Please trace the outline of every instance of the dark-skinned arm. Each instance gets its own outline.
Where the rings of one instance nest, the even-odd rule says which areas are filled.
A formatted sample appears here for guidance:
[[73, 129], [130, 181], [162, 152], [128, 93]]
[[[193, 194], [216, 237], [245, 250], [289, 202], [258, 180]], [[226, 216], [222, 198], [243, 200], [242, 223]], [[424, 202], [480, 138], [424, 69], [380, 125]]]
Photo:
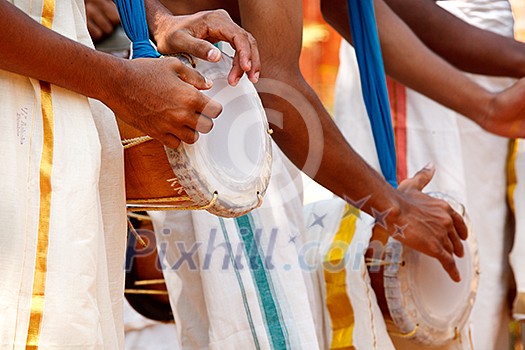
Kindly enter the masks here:
[[[390, 7], [410, 28], [425, 45], [456, 67], [464, 71], [485, 75], [502, 76], [521, 78], [525, 76], [525, 44], [504, 36], [478, 28], [463, 21], [437, 5], [434, 0], [384, 0]], [[321, 5], [323, 16], [347, 41], [351, 42], [348, 20], [347, 0], [322, 0]]]
[[399, 191], [395, 190], [376, 172], [349, 146], [314, 92], [304, 79], [298, 66], [302, 36], [302, 4], [300, 0], [277, 1], [273, 0], [238, 0], [242, 24], [257, 40], [261, 59], [261, 79], [256, 86], [262, 99], [274, 131], [274, 139], [289, 158], [315, 180], [349, 202], [356, 204], [369, 214], [389, 213], [386, 218], [390, 235], [394, 234], [396, 226], [405, 230], [404, 237], [399, 237], [404, 243], [438, 259], [453, 279], [458, 280], [459, 276], [453, 257], [454, 253], [461, 255], [462, 251], [459, 237], [466, 238], [465, 224], [447, 204], [422, 194], [420, 190], [433, 175], [433, 169], [425, 169], [413, 179], [401, 185]]
[[[425, 46], [401, 19], [395, 14], [383, 0], [374, 0], [378, 28], [385, 65], [386, 72], [395, 79], [447, 107], [452, 109], [469, 118], [488, 131], [501, 136], [510, 137], [525, 137], [525, 80], [521, 80], [511, 87], [500, 93], [493, 93], [486, 90], [437, 55]], [[336, 0], [328, 2], [323, 0], [322, 5], [323, 12], [327, 20], [347, 41], [351, 42], [351, 35], [349, 25], [347, 2], [343, 0]]]
[[478, 28], [463, 21], [437, 5], [434, 0], [384, 0], [392, 9], [412, 30], [427, 46], [449, 62], [464, 71], [486, 75], [513, 77], [518, 78], [525, 77], [525, 44], [508, 37]]
[[[205, 89], [211, 86], [199, 73], [187, 67], [178, 60], [170, 58], [161, 60], [143, 59], [131, 61], [121, 59], [99, 52], [69, 39], [39, 24], [17, 8], [4, 0], [0, 0], [0, 59], [0, 69], [51, 83], [81, 94], [98, 99], [110, 107], [120, 118], [138, 129], [172, 147], [177, 147], [181, 140], [188, 142], [195, 142], [198, 132], [209, 132], [212, 125], [210, 117], [216, 117], [221, 111], [221, 105], [212, 101], [196, 88]], [[207, 116], [197, 114], [206, 110]]]

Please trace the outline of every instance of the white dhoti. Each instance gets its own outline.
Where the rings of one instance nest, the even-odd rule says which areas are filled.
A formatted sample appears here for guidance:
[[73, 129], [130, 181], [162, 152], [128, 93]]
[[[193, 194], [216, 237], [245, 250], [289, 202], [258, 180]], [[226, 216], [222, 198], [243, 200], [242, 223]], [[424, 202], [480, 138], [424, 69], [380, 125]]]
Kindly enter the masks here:
[[305, 222], [307, 230], [306, 235], [310, 245], [316, 245], [317, 250], [308, 254], [308, 264], [317, 271], [321, 294], [323, 321], [322, 329], [325, 333], [325, 344], [323, 349], [367, 349], [382, 350], [395, 349], [388, 335], [385, 323], [378, 305], [374, 291], [371, 287], [365, 262], [364, 255], [369, 243], [374, 223], [373, 218], [356, 210], [345, 212], [345, 203], [342, 199], [336, 198], [317, 202], [307, 205], [304, 209]]
[[[318, 254], [309, 258], [309, 266], [316, 266], [321, 284], [321, 292], [324, 303], [324, 322], [326, 349], [372, 349], [377, 350], [400, 349], [407, 350], [424, 348], [411, 341], [395, 336], [390, 337], [387, 325], [378, 304], [365, 261], [365, 254], [370, 244], [373, 228], [375, 223], [372, 217], [354, 208], [349, 208], [344, 201], [339, 198], [311, 203], [304, 208], [307, 231], [307, 236], [310, 242], [319, 242]], [[459, 350], [472, 349], [467, 329], [458, 334], [458, 339], [444, 346], [431, 348], [441, 350]]]
[[[0, 161], [5, 167], [1, 177], [0, 220], [4, 226], [0, 243], [3, 252], [0, 256], [0, 349], [40, 348], [45, 349], [123, 349], [122, 305], [123, 291], [123, 264], [125, 245], [125, 217], [122, 151], [114, 117], [106, 108], [94, 102], [92, 111], [87, 98], [58, 87], [0, 70], [0, 103], [2, 114], [0, 125], [2, 131]], [[74, 40], [89, 44], [89, 38], [85, 23], [83, 1], [32, 1], [20, 0], [12, 3], [41, 23], [44, 18], [57, 31]]]
[[[429, 162], [433, 162], [437, 167], [436, 175], [426, 190], [446, 192], [465, 204], [473, 224], [473, 230], [478, 238], [480, 255], [481, 275], [477, 298], [471, 318], [472, 335], [475, 349], [504, 349], [506, 340], [507, 315], [506, 300], [509, 276], [507, 258], [509, 243], [508, 212], [506, 202], [506, 167], [508, 140], [488, 133], [469, 120], [419, 94], [396, 83], [389, 82], [389, 89], [398, 158], [398, 176], [401, 180], [413, 174]], [[378, 169], [378, 163], [371, 131], [362, 100], [354, 52], [349, 44], [343, 43], [341, 50], [341, 65], [337, 85], [335, 118], [344, 135], [360, 154]], [[441, 1], [440, 5], [473, 24], [508, 36], [512, 35], [512, 15], [507, 1], [480, 1]], [[472, 76], [475, 80], [491, 91], [501, 91], [513, 82], [509, 79]]]
[[[516, 284], [517, 292], [513, 307], [513, 314], [514, 318], [522, 321], [525, 320], [525, 145], [524, 140], [514, 141], [511, 147], [512, 151], [509, 163], [509, 203], [514, 213], [515, 222], [516, 228], [515, 233], [514, 244], [510, 256], [510, 261], [514, 274]], [[517, 35], [522, 35], [518, 40], [523, 40], [524, 19], [517, 17], [516, 30]], [[517, 13], [523, 13], [524, 3], [517, 1], [513, 2]]]
[[262, 207], [241, 218], [233, 219], [223, 219], [204, 212], [151, 212], [157, 238], [157, 242], [164, 265], [164, 274], [183, 349], [319, 349], [319, 344], [310, 301], [315, 299], [310, 278], [316, 277], [304, 272], [300, 249], [304, 241], [304, 225], [298, 173], [274, 145], [274, 159], [272, 176]]
[[520, 140], [514, 140], [511, 146], [511, 154], [509, 160], [509, 177], [508, 186], [509, 203], [514, 214], [515, 222], [515, 231], [514, 244], [511, 252], [509, 258], [514, 274], [517, 292], [513, 306], [513, 317], [521, 321], [525, 320], [525, 144], [521, 138]]
[[163, 323], [148, 319], [137, 313], [126, 300], [124, 304], [125, 350], [179, 350], [180, 346], [177, 334], [177, 330], [174, 323]]

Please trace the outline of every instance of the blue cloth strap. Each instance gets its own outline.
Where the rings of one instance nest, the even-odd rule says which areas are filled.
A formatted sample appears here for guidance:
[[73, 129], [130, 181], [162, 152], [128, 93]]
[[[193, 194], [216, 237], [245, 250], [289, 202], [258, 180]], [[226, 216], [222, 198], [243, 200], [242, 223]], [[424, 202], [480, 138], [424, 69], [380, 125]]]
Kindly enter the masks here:
[[146, 18], [145, 6], [143, 0], [115, 0], [120, 17], [122, 26], [127, 36], [132, 42], [132, 51], [131, 58], [157, 58], [161, 56], [157, 51], [149, 39], [149, 33]]
[[380, 165], [384, 177], [393, 187], [397, 187], [396, 168], [396, 155], [393, 131], [383, 62], [375, 19], [373, 0], [348, 0], [351, 31], [359, 68], [363, 97], [370, 121]]

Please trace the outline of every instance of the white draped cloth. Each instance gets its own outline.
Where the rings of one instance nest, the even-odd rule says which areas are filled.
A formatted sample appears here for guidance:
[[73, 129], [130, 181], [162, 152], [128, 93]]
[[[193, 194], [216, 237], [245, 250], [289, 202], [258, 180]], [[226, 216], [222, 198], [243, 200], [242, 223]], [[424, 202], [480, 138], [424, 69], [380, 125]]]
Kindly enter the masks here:
[[[371, 285], [364, 259], [364, 255], [370, 240], [375, 219], [364, 213], [355, 214], [354, 223], [340, 230], [346, 203], [340, 197], [311, 203], [305, 206], [304, 213], [306, 228], [306, 235], [308, 242], [316, 247], [315, 253], [307, 256], [308, 265], [316, 268], [322, 304], [322, 315], [325, 346], [322, 349], [348, 349], [352, 346], [356, 349], [377, 349], [384, 350], [395, 349], [388, 335], [385, 323], [378, 305], [376, 297]], [[342, 263], [333, 257], [339, 255], [345, 256]], [[348, 315], [354, 315], [349, 320]]]
[[[0, 349], [116, 349], [123, 348], [122, 302], [123, 294], [123, 267], [125, 244], [125, 217], [122, 150], [114, 116], [103, 106], [94, 100], [91, 105], [87, 98], [58, 87], [0, 70], [0, 127], [2, 131], [0, 161], [4, 168], [0, 180], [0, 219], [3, 224], [0, 242], [2, 253], [0, 257]], [[87, 45], [91, 45], [85, 22], [83, 1], [17, 0], [11, 2], [41, 24], [44, 18], [55, 31]]]
[[511, 252], [509, 258], [514, 274], [517, 291], [517, 295], [514, 302], [513, 313], [514, 318], [518, 320], [525, 320], [525, 142], [521, 139], [514, 141], [509, 162], [509, 172], [511, 178], [509, 180], [509, 201], [514, 212], [515, 223], [516, 227], [513, 247]]
[[126, 300], [124, 302], [124, 315], [125, 345], [125, 350], [179, 350], [180, 346], [177, 334], [176, 326], [173, 322], [165, 323], [152, 320], [146, 318], [134, 310]]
[[[470, 216], [479, 244], [481, 275], [477, 298], [471, 318], [471, 330], [475, 349], [504, 349], [506, 340], [507, 314], [506, 302], [509, 274], [507, 258], [510, 243], [506, 197], [506, 167], [508, 140], [488, 133], [466, 118], [409, 89], [394, 84], [395, 94], [390, 95], [392, 105], [397, 106], [399, 115], [393, 112], [394, 123], [397, 127], [396, 140], [398, 159], [406, 174], [411, 176], [431, 160], [436, 165], [437, 173], [426, 190], [445, 192], [464, 203]], [[370, 127], [362, 99], [354, 53], [350, 45], [344, 42], [341, 49], [341, 65], [336, 88], [335, 119], [346, 138], [365, 159], [377, 169], [379, 169]], [[508, 1], [470, 0], [466, 1], [438, 1], [440, 5], [469, 23], [508, 36], [513, 36], [513, 20]], [[501, 91], [513, 82], [509, 79], [472, 76], [479, 83], [491, 91]], [[395, 345], [405, 349], [407, 345]], [[463, 346], [470, 346], [466, 341]]]
[[302, 212], [302, 199], [299, 173], [274, 145], [272, 176], [262, 206], [241, 219], [223, 219], [204, 212], [150, 212], [154, 225], [159, 250], [164, 266], [164, 275], [183, 349], [318, 349], [322, 330], [316, 326], [317, 318], [312, 308], [319, 307], [319, 300], [314, 287], [318, 285], [312, 280], [316, 276], [305, 272], [301, 249], [305, 246], [304, 223]]

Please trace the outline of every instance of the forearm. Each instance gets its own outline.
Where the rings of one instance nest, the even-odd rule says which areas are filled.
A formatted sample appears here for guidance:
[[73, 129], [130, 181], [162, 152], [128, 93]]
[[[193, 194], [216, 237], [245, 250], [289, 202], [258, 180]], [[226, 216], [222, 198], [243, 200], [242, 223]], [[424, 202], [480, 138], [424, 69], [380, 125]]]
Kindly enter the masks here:
[[[429, 50], [392, 11], [382, 0], [375, 0], [375, 7], [379, 33], [386, 71], [390, 76], [411, 88], [456, 111], [468, 117], [477, 122], [487, 113], [487, 106], [492, 95]], [[335, 15], [328, 15], [325, 10], [325, 17], [346, 40], [351, 40], [351, 36], [347, 13], [347, 7], [346, 2], [337, 2], [339, 16]], [[345, 13], [344, 17], [341, 13]]]
[[173, 16], [170, 10], [169, 10], [158, 0], [144, 0], [146, 11], [146, 16], [150, 33], [154, 36], [159, 30], [163, 25], [166, 20]]
[[413, 89], [466, 116], [476, 122], [487, 113], [487, 107], [492, 95], [462, 73], [447, 63], [428, 49], [392, 11], [382, 0], [375, 0], [377, 19], [380, 24], [380, 33], [382, 50], [385, 56], [385, 69], [393, 78], [402, 82]]
[[[463, 221], [454, 222], [451, 213], [452, 209], [442, 201], [434, 200], [419, 191], [431, 178], [433, 172], [425, 169], [426, 176], [420, 176], [415, 180], [417, 187], [401, 184], [399, 192], [393, 189], [350, 148], [315, 94], [302, 77], [298, 66], [302, 31], [301, 0], [289, 0], [282, 2], [271, 0], [238, 0], [241, 24], [257, 39], [260, 50], [262, 67], [261, 78], [256, 86], [262, 98], [274, 131], [274, 137], [288, 157], [309, 175], [341, 197], [374, 216], [381, 211], [390, 234], [394, 234], [400, 227], [404, 234], [398, 237], [403, 242], [431, 256], [437, 257], [453, 279], [459, 280], [459, 274], [449, 248], [455, 241], [454, 246], [461, 246], [456, 229], [466, 233]], [[461, 248], [456, 251], [461, 256]]]
[[496, 34], [489, 31], [480, 29], [465, 22], [443, 9], [432, 0], [385, 0], [396, 14], [403, 19], [419, 38], [431, 49], [446, 60], [460, 69], [469, 72], [487, 75], [506, 76], [520, 78], [525, 76], [525, 44], [508, 37]]
[[[317, 96], [304, 80], [299, 71], [295, 74], [284, 73], [276, 74], [266, 71], [264, 77], [280, 81], [280, 84], [272, 84], [271, 93], [262, 93], [261, 96], [266, 109], [270, 111], [269, 117], [274, 131], [273, 138], [291, 161], [309, 176], [345, 200], [358, 203], [362, 200], [366, 200], [361, 209], [373, 215], [372, 208], [379, 211], [393, 210], [395, 212], [399, 205], [400, 198], [397, 192], [350, 147]], [[285, 84], [301, 98], [297, 97], [292, 93], [280, 89], [281, 84]], [[263, 84], [268, 80], [264, 79], [258, 85], [260, 90], [269, 91]]]
[[[433, 0], [386, 0], [398, 16], [402, 18], [426, 45], [443, 58], [460, 69], [468, 72], [489, 75], [520, 77], [525, 76], [525, 45], [512, 39], [488, 31], [482, 30], [466, 23], [436, 5]], [[337, 30], [348, 42], [352, 42], [348, 19], [348, 9], [346, 0], [321, 0], [321, 7], [325, 20]], [[381, 23], [377, 23], [380, 28]]]
[[[346, 200], [356, 202], [365, 200], [362, 209], [372, 214], [372, 208], [381, 211], [391, 210], [395, 212], [401, 205], [401, 196], [350, 147], [315, 93], [303, 78], [298, 63], [301, 50], [302, 17], [296, 14], [301, 12], [301, 0], [289, 0], [284, 4], [278, 4], [272, 0], [241, 0], [239, 4], [243, 27], [252, 33], [258, 41], [262, 61], [261, 79], [256, 86], [261, 97], [274, 131], [273, 138], [291, 161], [313, 179]], [[275, 25], [269, 27], [265, 18], [271, 18]]]
[[[48, 29], [36, 22], [12, 5], [4, 0], [0, 0], [0, 28], [0, 69], [48, 82], [85, 95], [105, 101], [108, 95], [115, 77], [116, 72], [122, 71], [122, 60], [98, 52], [58, 34]], [[108, 72], [113, 72], [112, 78]]]

